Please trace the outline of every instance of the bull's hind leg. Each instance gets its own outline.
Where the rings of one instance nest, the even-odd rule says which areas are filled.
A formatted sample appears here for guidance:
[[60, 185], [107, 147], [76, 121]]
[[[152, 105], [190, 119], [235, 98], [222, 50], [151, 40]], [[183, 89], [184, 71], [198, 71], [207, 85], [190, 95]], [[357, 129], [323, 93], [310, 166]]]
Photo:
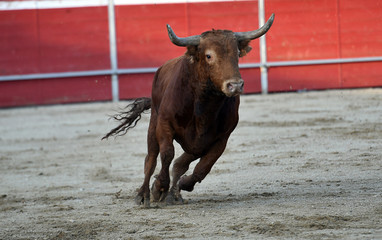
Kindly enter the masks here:
[[155, 133], [156, 131], [156, 120], [155, 116], [151, 116], [150, 124], [148, 132], [147, 140], [148, 148], [148, 154], [145, 159], [144, 168], [144, 172], [145, 176], [143, 184], [138, 192], [138, 193], [135, 199], [135, 202], [139, 205], [143, 203], [146, 208], [150, 206], [150, 189], [149, 187], [150, 179], [156, 167], [157, 161], [157, 157], [159, 153], [159, 148]]
[[135, 202], [139, 205], [143, 203], [146, 208], [150, 207], [150, 192], [149, 185], [150, 179], [155, 169], [157, 161], [156, 160], [158, 154], [155, 155], [157, 156], [150, 156], [150, 154], [148, 154], [145, 159], [145, 163], [144, 170], [145, 176], [143, 184], [138, 193], [135, 199]]
[[180, 178], [189, 168], [190, 163], [197, 159], [195, 156], [187, 153], [183, 153], [180, 157], [175, 160], [174, 165], [172, 171], [172, 186], [169, 193], [166, 198], [166, 203], [169, 204], [178, 204], [176, 203], [182, 204], [183, 200], [181, 196], [179, 187], [178, 186], [178, 182]]
[[162, 163], [161, 169], [153, 184], [151, 191], [153, 199], [153, 201], [163, 201], [167, 195], [169, 188], [170, 183], [169, 168], [174, 156], [173, 136], [171, 128], [164, 122], [159, 122], [157, 132], [157, 136], [159, 144], [160, 151], [161, 165]]
[[160, 149], [161, 162], [162, 166], [160, 171], [153, 184], [151, 194], [152, 192], [153, 201], [162, 201], [166, 198], [169, 188], [170, 182], [169, 169], [171, 162], [174, 157], [174, 148], [172, 144], [173, 143], [169, 144], [166, 144], [164, 147], [162, 143]]

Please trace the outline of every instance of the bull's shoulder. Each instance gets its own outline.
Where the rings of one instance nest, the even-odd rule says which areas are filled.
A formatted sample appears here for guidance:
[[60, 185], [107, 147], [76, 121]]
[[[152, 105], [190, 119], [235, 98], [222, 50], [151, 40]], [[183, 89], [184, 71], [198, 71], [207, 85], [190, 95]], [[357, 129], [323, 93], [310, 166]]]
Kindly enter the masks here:
[[163, 80], [168, 80], [172, 78], [177, 75], [181, 74], [181, 72], [184, 67], [186, 59], [186, 56], [183, 55], [183, 56], [178, 57], [167, 61], [161, 68], [161, 72], [159, 77]]
[[177, 57], [169, 60], [164, 63], [162, 67], [163, 68], [170, 68], [174, 67], [179, 63], [185, 59], [187, 57], [184, 55]]
[[186, 74], [185, 68], [187, 68], [187, 62], [186, 56], [182, 56], [177, 58], [167, 61], [164, 65], [159, 68], [155, 76], [152, 88], [152, 94], [153, 104], [156, 105], [158, 110], [161, 108], [168, 114], [172, 114], [172, 112], [183, 108], [187, 105], [191, 104], [192, 100], [192, 95], [188, 79], [190, 75]]
[[153, 86], [153, 90], [158, 90], [164, 91], [171, 84], [175, 84], [177, 80], [183, 76], [184, 68], [187, 68], [186, 64], [186, 56], [182, 56], [170, 60], [168, 61], [159, 68], [154, 79]]

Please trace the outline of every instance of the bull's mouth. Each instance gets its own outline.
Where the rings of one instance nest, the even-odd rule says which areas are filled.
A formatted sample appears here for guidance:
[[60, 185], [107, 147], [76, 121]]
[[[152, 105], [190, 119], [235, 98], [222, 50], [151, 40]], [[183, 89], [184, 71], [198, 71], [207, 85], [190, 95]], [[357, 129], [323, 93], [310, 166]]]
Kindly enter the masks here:
[[225, 82], [222, 90], [225, 95], [229, 97], [237, 96], [243, 92], [244, 85], [244, 81], [241, 79], [239, 80], [229, 80]]

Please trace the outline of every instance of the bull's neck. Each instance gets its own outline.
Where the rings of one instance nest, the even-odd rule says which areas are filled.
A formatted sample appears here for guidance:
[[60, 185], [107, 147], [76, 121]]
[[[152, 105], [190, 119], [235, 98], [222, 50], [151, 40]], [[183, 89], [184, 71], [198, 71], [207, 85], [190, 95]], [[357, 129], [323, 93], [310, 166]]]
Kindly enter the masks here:
[[207, 84], [203, 83], [199, 85], [199, 89], [195, 95], [194, 104], [194, 114], [200, 121], [204, 122], [204, 120], [208, 122], [212, 120], [217, 120], [221, 111], [223, 107], [230, 99], [222, 93], [217, 90], [213, 85], [214, 84], [207, 79]]
[[226, 120], [226, 113], [233, 104], [230, 104], [235, 102], [235, 97], [230, 98], [222, 95], [206, 94], [207, 95], [202, 95], [195, 99], [194, 105], [195, 127], [195, 134], [199, 136], [203, 136], [214, 129], [218, 128], [220, 129], [225, 124]]
[[198, 69], [197, 63], [190, 63], [186, 57], [184, 60], [187, 66], [187, 70], [186, 71], [188, 76], [187, 80], [191, 87], [194, 97], [194, 113], [197, 118], [207, 118], [211, 119], [215, 118], [214, 115], [218, 115], [222, 107], [229, 98], [223, 93], [217, 89], [207, 75], [200, 69]]
[[213, 115], [218, 113], [225, 102], [227, 98], [228, 97], [226, 97], [222, 95], [214, 95], [216, 94], [206, 92], [206, 93], [199, 96], [195, 99], [195, 112], [196, 116], [209, 115]]

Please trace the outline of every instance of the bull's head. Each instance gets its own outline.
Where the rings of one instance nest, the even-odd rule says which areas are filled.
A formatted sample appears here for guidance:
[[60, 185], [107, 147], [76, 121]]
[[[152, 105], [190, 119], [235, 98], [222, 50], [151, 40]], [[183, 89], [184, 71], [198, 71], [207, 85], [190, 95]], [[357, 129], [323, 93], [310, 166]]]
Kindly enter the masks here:
[[243, 92], [244, 82], [241, 77], [238, 64], [239, 58], [244, 56], [252, 49], [249, 45], [250, 41], [260, 37], [266, 33], [270, 28], [274, 19], [274, 14], [272, 14], [268, 21], [260, 28], [256, 30], [247, 32], [234, 32], [227, 30], [214, 30], [205, 32], [200, 35], [196, 35], [188, 37], [182, 38], [177, 37], [171, 27], [167, 25], [169, 37], [173, 44], [180, 46], [187, 47], [187, 51], [186, 55], [190, 57], [190, 61], [195, 64], [201, 81], [209, 81], [213, 83], [214, 88], [222, 92], [229, 97], [235, 96]]

